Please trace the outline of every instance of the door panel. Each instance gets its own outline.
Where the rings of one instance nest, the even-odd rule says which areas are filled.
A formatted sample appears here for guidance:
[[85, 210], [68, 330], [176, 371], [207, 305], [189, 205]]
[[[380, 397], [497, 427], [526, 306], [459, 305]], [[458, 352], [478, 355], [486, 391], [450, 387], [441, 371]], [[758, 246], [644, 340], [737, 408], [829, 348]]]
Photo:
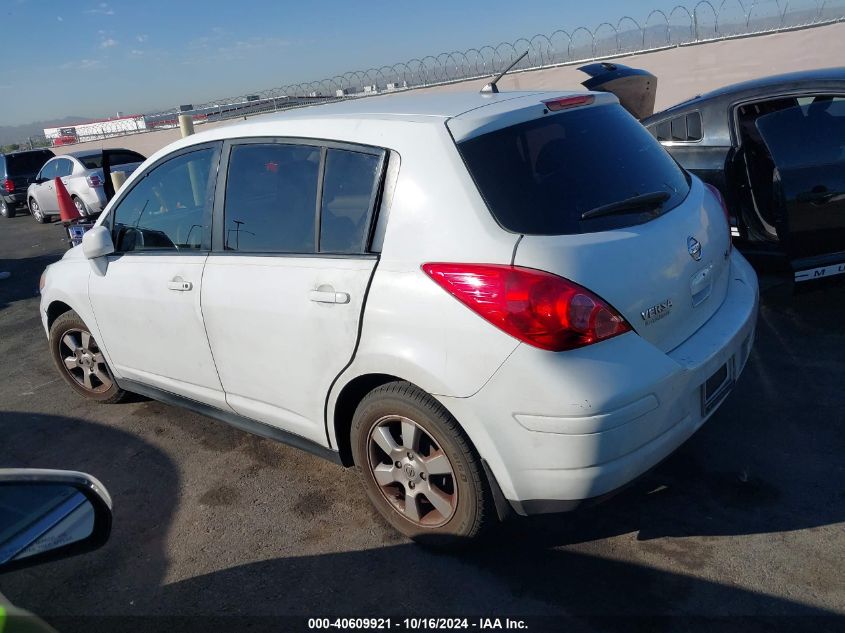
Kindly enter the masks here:
[[203, 253], [193, 255], [127, 254], [110, 256], [105, 275], [92, 274], [89, 283], [89, 295], [101, 334], [117, 371], [126, 378], [154, 386], [219, 408], [228, 409], [205, 332], [200, 305], [203, 269], [207, 255]]
[[200, 302], [204, 267], [210, 240], [211, 211], [215, 180], [209, 176], [218, 167], [220, 143], [186, 149], [154, 165], [127, 191], [123, 191], [105, 224], [111, 227], [116, 254], [109, 257], [104, 271], [97, 271], [89, 280], [89, 296], [105, 345], [118, 372], [123, 376], [200, 402], [228, 409], [204, 328]]
[[202, 290], [202, 308], [209, 340], [228, 402], [237, 413], [281, 428], [325, 445], [324, 409], [326, 397], [333, 381], [351, 359], [357, 341], [359, 321], [367, 287], [376, 263], [375, 258], [328, 258], [284, 256], [260, 256], [211, 254], [206, 264]]
[[774, 205], [773, 214], [778, 234], [792, 259], [805, 258], [845, 251], [845, 99], [829, 99], [783, 110], [758, 118], [756, 125], [774, 162]]

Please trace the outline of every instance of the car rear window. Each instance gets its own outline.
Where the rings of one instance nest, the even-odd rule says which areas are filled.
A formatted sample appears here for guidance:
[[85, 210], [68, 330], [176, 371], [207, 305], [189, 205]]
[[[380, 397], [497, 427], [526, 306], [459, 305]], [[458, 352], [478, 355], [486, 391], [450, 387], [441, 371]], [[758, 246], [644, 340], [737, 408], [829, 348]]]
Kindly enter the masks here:
[[[559, 235], [595, 232], [639, 224], [650, 220], [678, 206], [688, 194], [690, 185], [688, 176], [649, 133], [618, 104], [570, 110], [495, 131], [458, 143], [459, 151], [495, 219], [505, 230], [534, 235]], [[660, 208], [637, 208], [585, 220], [580, 217], [586, 212], [658, 191], [669, 195]]]
[[31, 175], [36, 174], [47, 161], [54, 156], [49, 152], [26, 152], [18, 154], [11, 154], [6, 156], [7, 169], [7, 173], [10, 178], [16, 175]]
[[[110, 154], [110, 166], [114, 166], [126, 164], [143, 162], [145, 158], [139, 154], [131, 152], [119, 152]], [[78, 157], [78, 160], [83, 164], [86, 169], [98, 169], [102, 168], [103, 157], [102, 153]]]

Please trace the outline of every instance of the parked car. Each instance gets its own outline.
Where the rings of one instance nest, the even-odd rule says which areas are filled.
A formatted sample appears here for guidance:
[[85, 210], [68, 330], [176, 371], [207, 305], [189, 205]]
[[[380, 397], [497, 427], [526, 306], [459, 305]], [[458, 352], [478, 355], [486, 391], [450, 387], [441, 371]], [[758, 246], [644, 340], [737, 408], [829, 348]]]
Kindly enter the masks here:
[[752, 349], [758, 304], [757, 276], [732, 246], [725, 210], [713, 190], [681, 169], [611, 94], [521, 93], [383, 96], [304, 109], [199, 133], [163, 149], [133, 175], [78, 246], [46, 270], [41, 281], [41, 316], [57, 371], [78, 394], [103, 402], [118, 402], [130, 391], [188, 408], [359, 469], [369, 499], [396, 529], [419, 540], [459, 542], [477, 535], [496, 514], [559, 512], [616, 490], [668, 456], [706, 421], [729, 394]]
[[26, 193], [29, 186], [35, 179], [36, 175], [42, 167], [54, 154], [50, 149], [36, 149], [38, 150], [21, 151], [5, 154], [0, 154], [0, 215], [4, 218], [14, 218], [18, 211], [27, 207]]
[[[654, 115], [646, 108], [632, 111], [683, 167], [720, 190], [730, 211], [732, 231], [736, 244], [748, 257], [763, 264], [787, 263], [797, 283], [845, 273], [845, 67], [778, 75], [732, 85], [693, 98]], [[642, 71], [614, 64], [594, 64], [586, 68], [595, 90], [607, 79], [640, 95], [650, 95], [653, 109], [656, 78]], [[616, 94], [616, 85], [608, 88]]]
[[54, 157], [43, 166], [27, 192], [27, 201], [32, 215], [38, 222], [42, 223], [59, 214], [58, 200], [54, 182], [55, 177], [60, 177], [71, 196], [75, 206], [82, 216], [89, 216], [99, 214], [108, 202], [111, 184], [104, 174], [104, 156], [108, 156], [111, 170], [120, 170], [129, 175], [146, 159], [141, 154], [127, 149], [117, 150], [85, 150]]

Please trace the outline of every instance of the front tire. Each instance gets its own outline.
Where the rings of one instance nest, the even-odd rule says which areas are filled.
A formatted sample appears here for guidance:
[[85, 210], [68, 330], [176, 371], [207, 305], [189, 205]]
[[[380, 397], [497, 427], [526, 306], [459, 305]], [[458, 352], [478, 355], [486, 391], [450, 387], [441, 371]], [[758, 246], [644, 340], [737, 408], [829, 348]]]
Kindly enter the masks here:
[[353, 417], [351, 439], [354, 461], [369, 499], [384, 518], [401, 533], [425, 545], [453, 548], [466, 544], [484, 531], [493, 516], [491, 494], [478, 456], [467, 437], [451, 414], [433, 397], [408, 382], [393, 382], [373, 390], [361, 401]]
[[118, 403], [126, 397], [126, 392], [119, 387], [114, 379], [101, 350], [83, 321], [76, 312], [70, 311], [59, 316], [50, 327], [49, 343], [54, 364], [65, 381], [78, 393], [84, 397], [104, 403]]
[[34, 198], [29, 200], [29, 206], [30, 212], [35, 221], [42, 224], [46, 223], [47, 219], [43, 212], [40, 208], [36, 200]]
[[0, 216], [7, 219], [16, 217], [16, 209], [8, 205], [4, 200], [0, 200]]

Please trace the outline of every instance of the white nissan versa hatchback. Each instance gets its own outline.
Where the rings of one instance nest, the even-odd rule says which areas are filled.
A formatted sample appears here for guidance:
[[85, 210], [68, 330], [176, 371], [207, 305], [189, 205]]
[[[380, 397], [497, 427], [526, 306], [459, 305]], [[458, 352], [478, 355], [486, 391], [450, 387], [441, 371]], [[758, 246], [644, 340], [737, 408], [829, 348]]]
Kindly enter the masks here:
[[359, 470], [369, 498], [395, 529], [416, 538], [450, 543], [474, 536], [498, 513], [532, 514], [566, 510], [617, 489], [661, 461], [695, 432], [725, 399], [750, 354], [759, 296], [755, 274], [732, 244], [723, 206], [713, 191], [679, 167], [652, 136], [607, 93], [522, 92], [491, 94], [428, 94], [369, 98], [273, 115], [191, 136], [160, 151], [137, 169], [78, 247], [47, 268], [41, 283], [41, 315], [56, 366], [73, 389], [97, 401], [116, 402], [128, 391], [187, 407], [258, 434], [295, 445]]

